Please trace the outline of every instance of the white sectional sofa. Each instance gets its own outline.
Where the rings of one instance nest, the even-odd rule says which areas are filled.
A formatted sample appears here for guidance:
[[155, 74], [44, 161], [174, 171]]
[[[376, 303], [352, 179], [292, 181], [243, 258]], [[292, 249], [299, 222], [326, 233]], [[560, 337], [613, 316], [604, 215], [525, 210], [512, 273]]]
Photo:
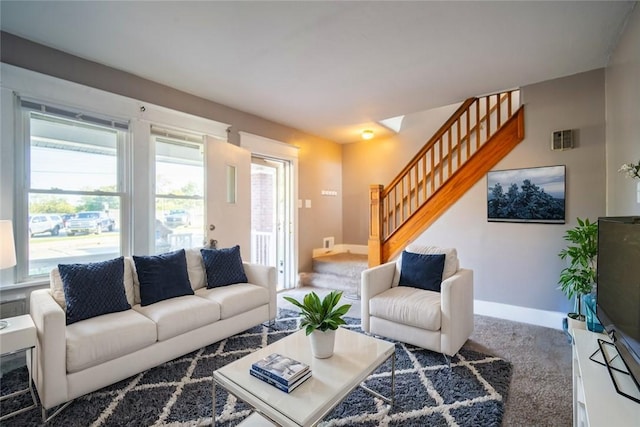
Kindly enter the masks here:
[[30, 312], [37, 329], [38, 342], [34, 355], [35, 359], [33, 377], [42, 405], [44, 418], [49, 409], [220, 340], [276, 317], [276, 268], [242, 263], [248, 282], [207, 289], [202, 257], [198, 249], [186, 249], [186, 256], [188, 277], [194, 294], [167, 299], [141, 307], [140, 287], [133, 259], [124, 257], [124, 283], [126, 298], [131, 308], [123, 311], [100, 315], [67, 325], [66, 321], [64, 288], [58, 267], [50, 273], [50, 289], [34, 291], [30, 298]]

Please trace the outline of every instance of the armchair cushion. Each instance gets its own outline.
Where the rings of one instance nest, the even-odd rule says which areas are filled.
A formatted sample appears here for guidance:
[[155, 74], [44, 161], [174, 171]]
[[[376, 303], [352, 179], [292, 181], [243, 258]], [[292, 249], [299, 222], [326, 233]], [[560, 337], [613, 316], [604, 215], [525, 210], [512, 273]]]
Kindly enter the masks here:
[[406, 286], [440, 292], [445, 259], [445, 254], [422, 254], [407, 252], [402, 253], [402, 265], [399, 286]]
[[391, 288], [372, 298], [369, 302], [370, 315], [401, 324], [415, 327], [432, 331], [439, 331], [441, 328], [441, 297], [440, 293], [404, 286], [400, 286]]

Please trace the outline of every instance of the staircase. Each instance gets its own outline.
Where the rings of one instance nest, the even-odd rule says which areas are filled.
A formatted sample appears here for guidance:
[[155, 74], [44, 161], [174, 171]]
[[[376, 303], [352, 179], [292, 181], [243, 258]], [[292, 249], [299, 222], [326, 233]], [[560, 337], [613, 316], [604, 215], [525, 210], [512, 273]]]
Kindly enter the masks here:
[[354, 296], [359, 296], [360, 290], [361, 272], [365, 270], [368, 266], [367, 255], [347, 252], [340, 252], [327, 255], [319, 256], [313, 258], [313, 273], [300, 273], [299, 279], [301, 286], [309, 286], [330, 289], [342, 290], [345, 297]]
[[524, 108], [519, 101], [519, 91], [508, 91], [481, 97], [467, 99], [414, 157], [388, 186], [370, 185], [370, 223], [368, 247], [368, 263], [370, 267], [384, 263], [397, 255], [414, 239], [418, 236], [515, 147], [524, 137]]

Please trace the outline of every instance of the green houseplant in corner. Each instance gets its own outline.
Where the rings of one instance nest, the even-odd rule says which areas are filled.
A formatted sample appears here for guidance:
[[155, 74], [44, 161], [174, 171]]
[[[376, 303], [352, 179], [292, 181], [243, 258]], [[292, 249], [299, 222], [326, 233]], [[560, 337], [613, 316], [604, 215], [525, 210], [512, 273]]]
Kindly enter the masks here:
[[332, 291], [322, 299], [314, 292], [307, 293], [303, 299], [302, 303], [291, 297], [285, 296], [284, 299], [301, 309], [302, 319], [301, 328], [304, 328], [307, 336], [311, 337], [312, 352], [316, 358], [327, 358], [332, 356], [335, 342], [335, 332], [340, 325], [346, 324], [343, 318], [352, 305], [348, 304], [337, 307], [342, 295], [342, 291]]
[[[560, 289], [566, 294], [569, 299], [576, 297], [577, 313], [568, 313], [570, 328], [584, 328], [585, 317], [582, 312], [582, 296], [590, 293], [596, 280], [596, 263], [598, 228], [597, 222], [590, 222], [588, 218], [584, 220], [577, 218], [578, 225], [572, 229], [566, 231], [564, 239], [569, 242], [568, 246], [559, 253], [560, 258], [569, 260], [568, 266], [561, 271], [559, 281]], [[572, 322], [572, 319], [576, 321], [583, 323]]]

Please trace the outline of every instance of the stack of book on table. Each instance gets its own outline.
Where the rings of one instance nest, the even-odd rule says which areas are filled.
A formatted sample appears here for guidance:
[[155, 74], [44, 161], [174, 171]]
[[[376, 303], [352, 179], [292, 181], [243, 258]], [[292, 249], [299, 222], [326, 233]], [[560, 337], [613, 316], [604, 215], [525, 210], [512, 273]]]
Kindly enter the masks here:
[[270, 384], [283, 391], [289, 393], [292, 391], [306, 380], [311, 377], [311, 371], [308, 365], [277, 353], [274, 353], [252, 364], [250, 370], [250, 374], [255, 377]]

